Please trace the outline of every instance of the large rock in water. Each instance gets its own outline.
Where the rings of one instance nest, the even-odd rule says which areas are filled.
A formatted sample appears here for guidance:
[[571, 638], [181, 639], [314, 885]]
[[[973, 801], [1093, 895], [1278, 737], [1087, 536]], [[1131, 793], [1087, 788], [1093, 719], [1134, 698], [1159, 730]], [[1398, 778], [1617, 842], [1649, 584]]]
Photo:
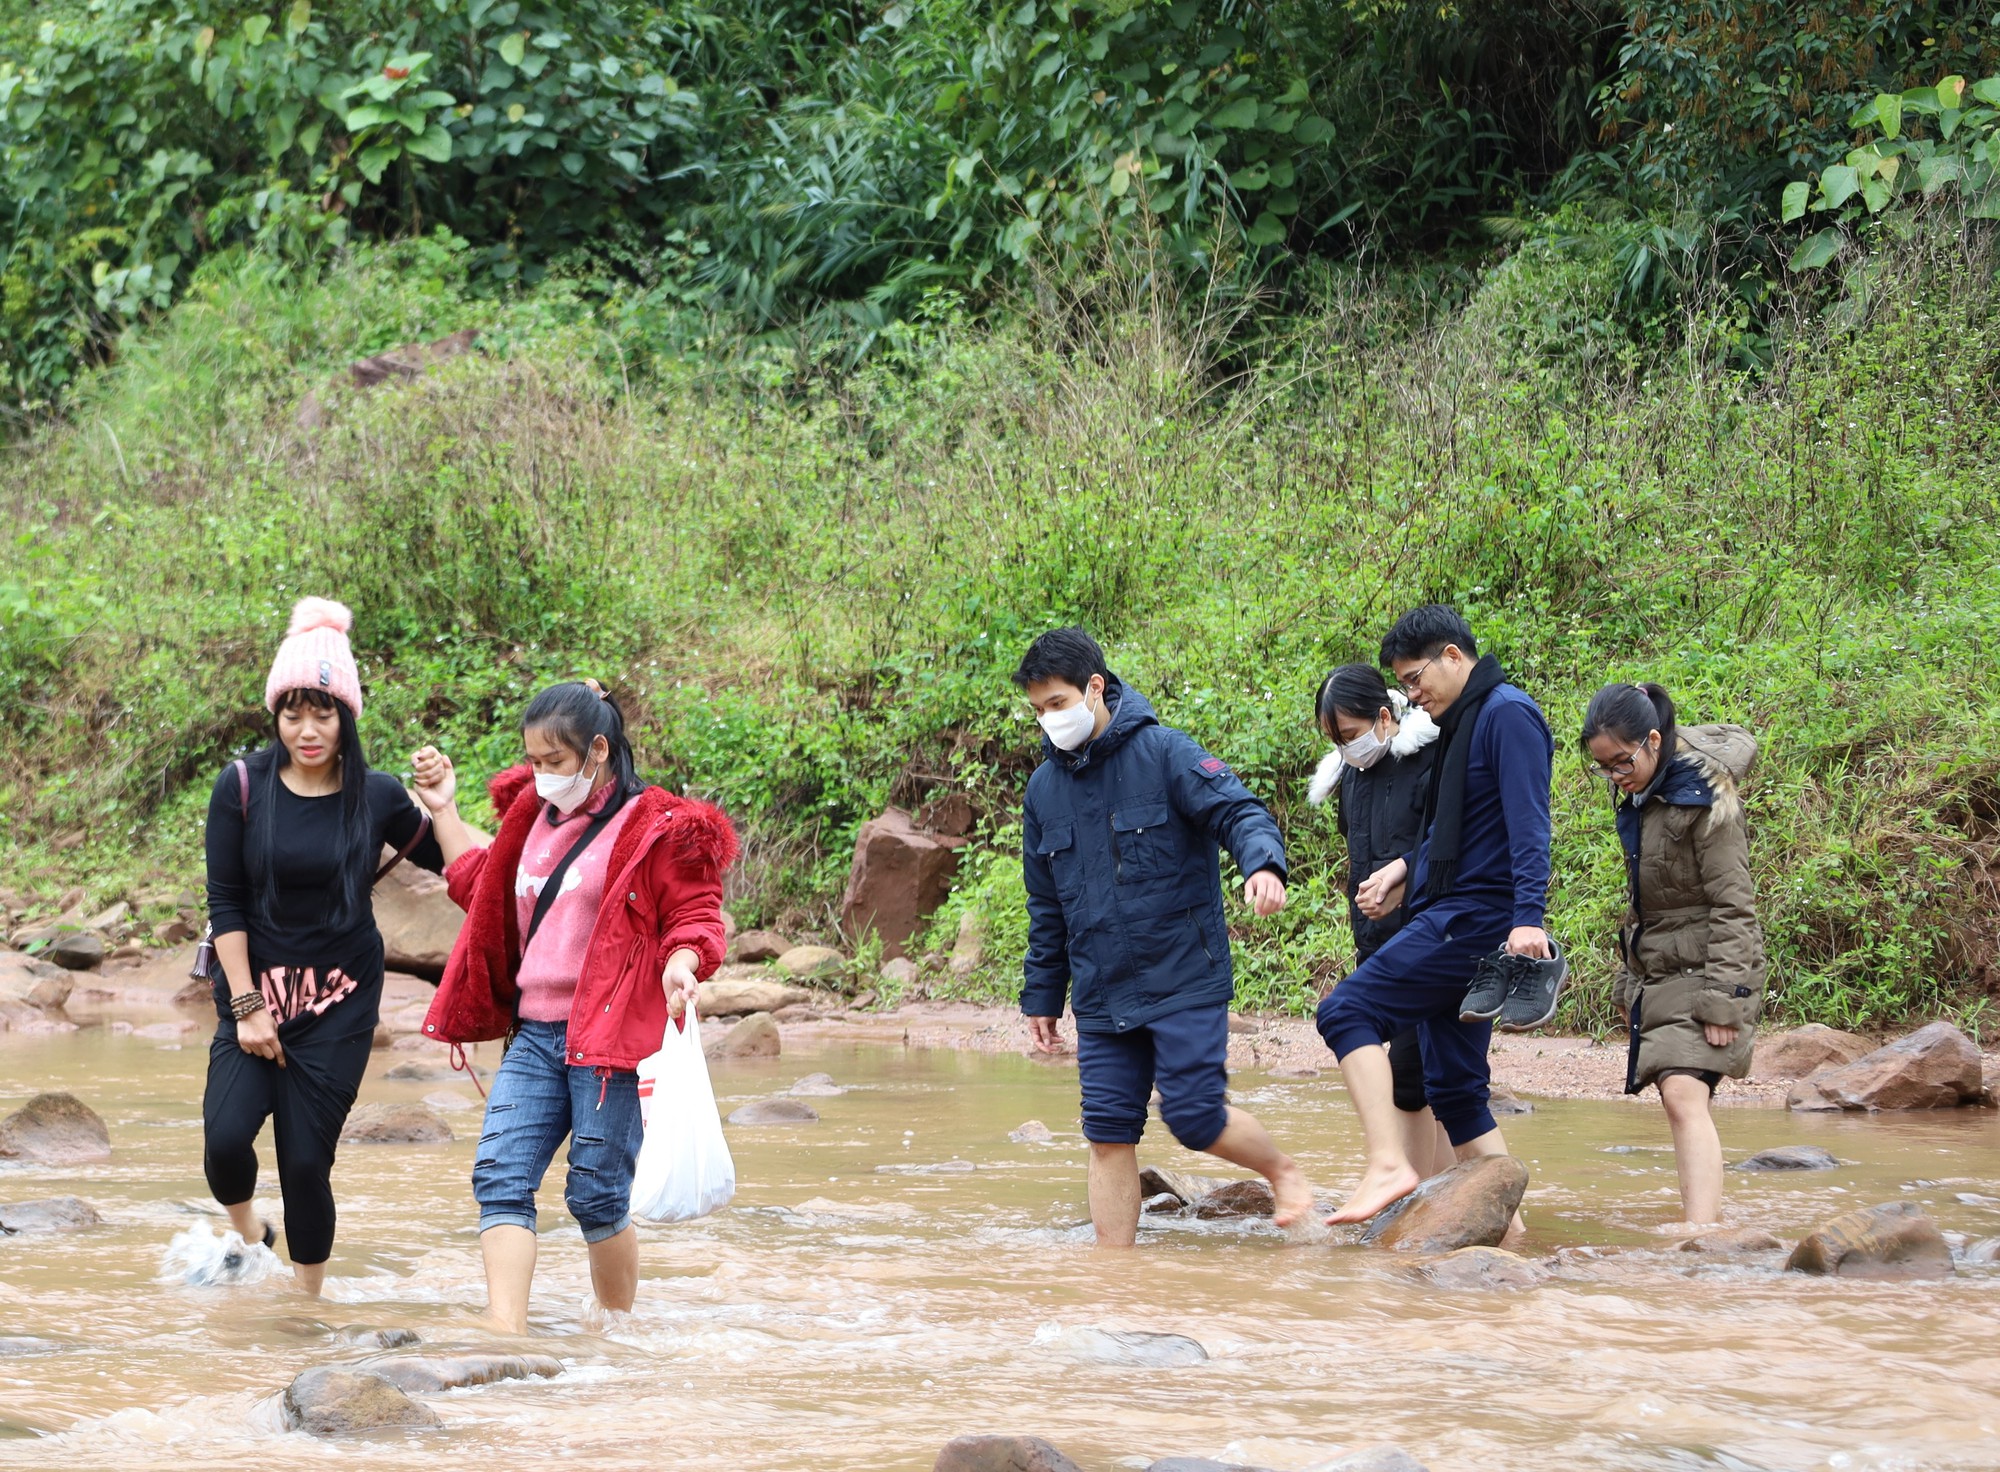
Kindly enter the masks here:
[[792, 1124], [818, 1121], [820, 1117], [816, 1109], [800, 1100], [785, 1098], [776, 1098], [755, 1102], [740, 1107], [727, 1115], [727, 1124], [738, 1125]]
[[0, 1204], [0, 1231], [6, 1234], [55, 1232], [80, 1230], [101, 1224], [102, 1218], [90, 1204], [73, 1195], [9, 1204]]
[[1421, 1270], [1424, 1276], [1442, 1288], [1458, 1290], [1507, 1290], [1531, 1287], [1549, 1278], [1549, 1270], [1516, 1254], [1494, 1247], [1475, 1246], [1460, 1249], [1423, 1265]]
[[1363, 1243], [1402, 1251], [1441, 1254], [1472, 1246], [1497, 1246], [1507, 1232], [1525, 1191], [1529, 1174], [1525, 1163], [1511, 1156], [1483, 1156], [1461, 1162], [1425, 1181], [1411, 1194], [1368, 1221], [1362, 1236]]
[[1273, 1216], [1275, 1208], [1274, 1194], [1269, 1184], [1261, 1179], [1232, 1181], [1221, 1185], [1201, 1196], [1192, 1203], [1193, 1215], [1200, 1219], [1211, 1220], [1245, 1218], [1267, 1218]]
[[1828, 1222], [1802, 1240], [1787, 1259], [1786, 1269], [1813, 1274], [1866, 1279], [1936, 1279], [1951, 1276], [1954, 1271], [1950, 1250], [1938, 1228], [1913, 1202], [1898, 1201], [1852, 1211]]
[[0, 952], [0, 1002], [20, 1004], [47, 1011], [60, 1010], [67, 1002], [76, 983], [69, 972], [47, 961], [16, 952]]
[[707, 1056], [718, 1058], [760, 1057], [775, 1057], [780, 1055], [782, 1045], [778, 1025], [768, 1013], [755, 1013], [740, 1020], [723, 1035], [706, 1045]]
[[1803, 1078], [1825, 1067], [1840, 1066], [1856, 1061], [1873, 1050], [1874, 1045], [1864, 1037], [1815, 1023], [1759, 1038], [1753, 1055], [1752, 1076], [1759, 1078]]
[[463, 923], [464, 913], [449, 899], [444, 880], [405, 861], [373, 888], [374, 917], [383, 937], [386, 969], [407, 972], [433, 981], [441, 977]]
[[334, 1366], [312, 1368], [298, 1375], [284, 1393], [283, 1406], [287, 1426], [318, 1436], [335, 1436], [386, 1429], [431, 1429], [442, 1425], [434, 1411], [411, 1398], [384, 1376], [363, 1370]]
[[937, 910], [948, 897], [964, 838], [944, 836], [917, 828], [908, 813], [892, 807], [881, 816], [864, 823], [859, 832], [841, 915], [841, 930], [855, 942], [871, 930], [880, 935], [884, 959], [902, 956], [923, 920]]
[[364, 1144], [432, 1144], [453, 1142], [454, 1135], [446, 1121], [427, 1105], [404, 1103], [365, 1103], [353, 1107], [339, 1137], [341, 1143]]
[[406, 1393], [434, 1392], [511, 1380], [558, 1377], [564, 1372], [560, 1361], [547, 1355], [474, 1352], [454, 1355], [385, 1355], [366, 1360], [356, 1368], [382, 1377]]
[[111, 1153], [108, 1132], [100, 1116], [66, 1091], [38, 1094], [4, 1120], [0, 1120], [0, 1159], [26, 1158], [42, 1164], [67, 1165], [108, 1159]]
[[1155, 1368], [1183, 1367], [1208, 1361], [1209, 1356], [1203, 1345], [1188, 1336], [1154, 1331], [1119, 1331], [1090, 1326], [1063, 1328], [1048, 1325], [1034, 1336], [1037, 1346], [1092, 1363], [1117, 1366]]
[[698, 1013], [705, 1017], [721, 1017], [774, 1012], [783, 1007], [811, 1001], [814, 994], [804, 988], [765, 978], [733, 976], [719, 976], [700, 983], [697, 1004]]
[[961, 1436], [948, 1443], [937, 1456], [932, 1472], [1082, 1472], [1077, 1464], [1044, 1439], [1027, 1436], [986, 1436]]
[[1839, 1160], [1821, 1147], [1793, 1145], [1767, 1149], [1728, 1166], [1733, 1171], [1754, 1173], [1763, 1172], [1808, 1171], [1837, 1168]]
[[1866, 1110], [1871, 1111], [1949, 1108], [1978, 1099], [1983, 1086], [1981, 1054], [1971, 1040], [1951, 1024], [1938, 1021], [1846, 1065], [1821, 1071], [1792, 1089], [1788, 1107], [1802, 1111]]

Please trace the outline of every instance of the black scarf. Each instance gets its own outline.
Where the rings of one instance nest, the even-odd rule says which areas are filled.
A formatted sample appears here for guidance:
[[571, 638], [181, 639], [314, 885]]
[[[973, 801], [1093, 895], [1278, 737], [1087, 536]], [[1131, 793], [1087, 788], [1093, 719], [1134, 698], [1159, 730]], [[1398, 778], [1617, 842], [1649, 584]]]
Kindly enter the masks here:
[[[1432, 902], [1446, 898], [1456, 886], [1459, 859], [1465, 785], [1474, 722], [1487, 697], [1505, 681], [1505, 674], [1494, 655], [1479, 657], [1459, 696], [1438, 720], [1441, 749], [1432, 771], [1424, 803], [1423, 821], [1429, 840], [1424, 896]], [[1406, 894], [1406, 904], [1416, 896]]]

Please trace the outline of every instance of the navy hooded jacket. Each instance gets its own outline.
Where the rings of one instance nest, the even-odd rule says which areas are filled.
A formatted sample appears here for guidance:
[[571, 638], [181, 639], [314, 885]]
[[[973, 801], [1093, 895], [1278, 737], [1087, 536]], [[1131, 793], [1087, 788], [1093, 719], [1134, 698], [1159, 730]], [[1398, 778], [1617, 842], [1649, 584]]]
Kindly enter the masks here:
[[1113, 716], [1103, 733], [1074, 752], [1063, 752], [1044, 739], [1044, 761], [1029, 779], [1024, 804], [1024, 868], [1030, 923], [1021, 1006], [1025, 1016], [1061, 1016], [1066, 992], [1080, 1031], [1121, 1033], [1187, 1008], [1229, 1003], [1233, 996], [1233, 976], [1221, 888], [1218, 844], [1226, 844], [1244, 876], [1266, 869], [1287, 875], [1283, 843], [1274, 819], [1225, 764], [1183, 733], [1160, 725], [1148, 702], [1112, 676], [1104, 694]]

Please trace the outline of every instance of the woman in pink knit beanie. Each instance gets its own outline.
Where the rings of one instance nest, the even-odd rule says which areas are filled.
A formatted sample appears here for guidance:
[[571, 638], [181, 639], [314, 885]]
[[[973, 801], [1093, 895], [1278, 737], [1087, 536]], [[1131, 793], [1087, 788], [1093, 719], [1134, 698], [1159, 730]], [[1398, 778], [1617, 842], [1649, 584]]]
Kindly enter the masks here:
[[204, 1098], [204, 1169], [210, 1188], [245, 1241], [272, 1247], [276, 1235], [253, 1208], [258, 1169], [255, 1142], [267, 1118], [273, 1119], [287, 1246], [300, 1287], [318, 1293], [336, 1226], [330, 1178], [336, 1145], [365, 1070], [377, 1023], [384, 965], [370, 894], [384, 846], [435, 872], [444, 860], [426, 816], [390, 774], [369, 771], [356, 723], [364, 708], [358, 673], [348, 638], [352, 615], [339, 603], [309, 597], [299, 602], [266, 682], [265, 703], [273, 718], [272, 741], [220, 773], [211, 796], [206, 835], [208, 901], [216, 963], [211, 972], [218, 1014]]

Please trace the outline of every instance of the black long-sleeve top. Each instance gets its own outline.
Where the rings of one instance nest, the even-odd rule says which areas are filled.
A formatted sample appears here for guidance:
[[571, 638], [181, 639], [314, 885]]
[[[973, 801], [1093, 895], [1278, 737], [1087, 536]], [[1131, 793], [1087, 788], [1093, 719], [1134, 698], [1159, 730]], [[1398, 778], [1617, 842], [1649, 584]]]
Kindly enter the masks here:
[[[211, 795], [205, 841], [209, 916], [216, 935], [245, 931], [254, 969], [276, 966], [339, 966], [350, 971], [379, 966], [380, 940], [368, 895], [368, 881], [379, 866], [382, 845], [399, 851], [417, 830], [422, 814], [396, 780], [385, 772], [369, 772], [366, 789], [366, 812], [373, 838], [356, 860], [367, 868], [360, 880], [361, 901], [352, 914], [340, 915], [341, 794], [304, 798], [290, 791], [278, 777], [273, 748], [248, 756], [250, 822], [245, 823], [238, 774], [229, 766], [219, 775]], [[443, 853], [433, 832], [416, 845], [407, 860], [436, 873], [443, 870]], [[278, 804], [270, 854], [258, 842], [260, 804]], [[273, 914], [260, 913], [266, 867], [276, 867], [277, 896]]]

